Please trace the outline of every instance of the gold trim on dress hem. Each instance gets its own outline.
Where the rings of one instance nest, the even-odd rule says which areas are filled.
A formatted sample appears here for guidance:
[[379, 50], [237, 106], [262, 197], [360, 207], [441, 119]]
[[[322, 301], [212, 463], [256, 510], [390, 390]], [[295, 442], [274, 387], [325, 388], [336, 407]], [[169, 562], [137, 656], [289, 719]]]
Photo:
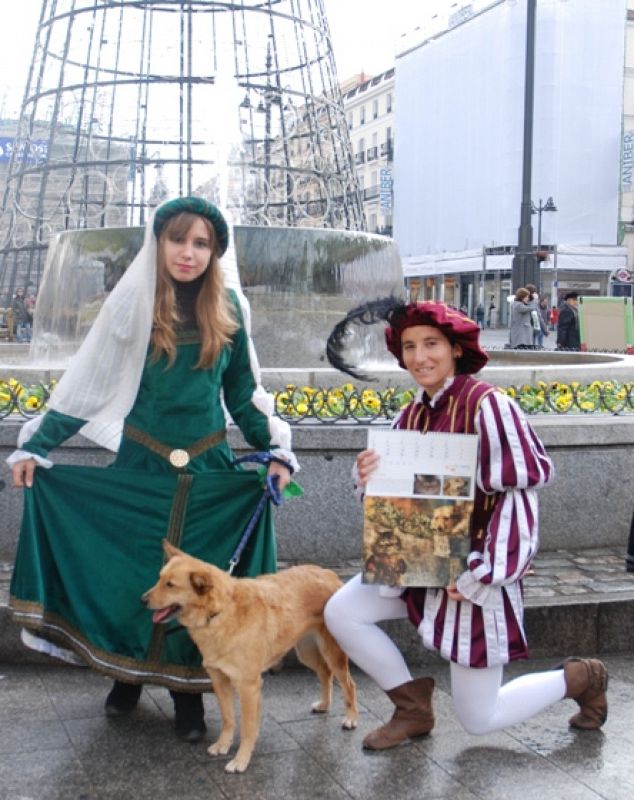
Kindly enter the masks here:
[[122, 679], [128, 682], [156, 684], [173, 690], [196, 693], [212, 691], [211, 682], [204, 668], [194, 668], [176, 665], [167, 665], [154, 661], [137, 661], [130, 657], [117, 655], [96, 647], [58, 615], [50, 612], [44, 612], [41, 604], [28, 601], [22, 601], [12, 596], [10, 600], [9, 608], [13, 621], [38, 634], [50, 637], [53, 643], [63, 645], [81, 657], [89, 666], [113, 679]]

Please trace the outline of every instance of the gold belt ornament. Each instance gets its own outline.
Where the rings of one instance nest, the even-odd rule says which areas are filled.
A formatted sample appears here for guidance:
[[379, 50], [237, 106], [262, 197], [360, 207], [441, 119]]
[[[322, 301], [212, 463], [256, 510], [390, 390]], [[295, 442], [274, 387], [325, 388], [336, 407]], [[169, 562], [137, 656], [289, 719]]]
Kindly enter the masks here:
[[208, 436], [198, 440], [187, 448], [173, 448], [155, 439], [145, 432], [127, 423], [122, 431], [125, 437], [142, 445], [148, 449], [164, 458], [176, 469], [180, 470], [185, 468], [193, 458], [197, 457], [207, 450], [215, 446], [226, 439], [226, 429], [214, 432]]

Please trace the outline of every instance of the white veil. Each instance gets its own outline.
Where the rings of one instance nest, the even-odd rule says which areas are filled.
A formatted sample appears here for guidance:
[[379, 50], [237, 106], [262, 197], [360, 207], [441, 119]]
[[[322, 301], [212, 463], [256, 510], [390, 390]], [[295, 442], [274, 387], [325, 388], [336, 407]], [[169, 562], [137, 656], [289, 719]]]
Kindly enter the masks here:
[[146, 226], [143, 246], [105, 301], [89, 332], [72, 359], [48, 401], [48, 407], [66, 415], [88, 420], [81, 430], [83, 435], [104, 447], [116, 451], [120, 440], [123, 421], [131, 409], [137, 393], [150, 339], [155, 296], [157, 240], [153, 232], [153, 214]]

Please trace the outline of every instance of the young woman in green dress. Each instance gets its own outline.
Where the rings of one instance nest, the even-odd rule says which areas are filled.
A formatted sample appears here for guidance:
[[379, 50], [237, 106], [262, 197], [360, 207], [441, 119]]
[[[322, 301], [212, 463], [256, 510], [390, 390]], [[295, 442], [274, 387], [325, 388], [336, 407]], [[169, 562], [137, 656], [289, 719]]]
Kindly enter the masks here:
[[[267, 468], [283, 490], [296, 466], [288, 425], [273, 414], [273, 399], [260, 387], [257, 360], [249, 335], [248, 306], [239, 290], [227, 289], [219, 260], [228, 246], [228, 227], [218, 208], [199, 197], [173, 199], [159, 207], [148, 224], [143, 247], [106, 301], [92, 328], [53, 393], [45, 416], [23, 427], [17, 449], [9, 458], [15, 486], [25, 488], [25, 506], [11, 589], [10, 608], [28, 646], [86, 664], [116, 679], [104, 705], [109, 716], [126, 715], [136, 708], [144, 682], [167, 686], [174, 700], [176, 732], [189, 742], [199, 741], [206, 731], [201, 693], [211, 688], [197, 651], [185, 632], [154, 625], [138, 599], [155, 580], [163, 561], [161, 540], [165, 538], [193, 555], [226, 568], [262, 492], [263, 475], [236, 465], [226, 438], [226, 409], [250, 446], [275, 456]], [[270, 510], [267, 506], [241, 558], [236, 574], [253, 576], [276, 569], [275, 541]], [[110, 467], [54, 465], [48, 453], [78, 432], [117, 452]]]

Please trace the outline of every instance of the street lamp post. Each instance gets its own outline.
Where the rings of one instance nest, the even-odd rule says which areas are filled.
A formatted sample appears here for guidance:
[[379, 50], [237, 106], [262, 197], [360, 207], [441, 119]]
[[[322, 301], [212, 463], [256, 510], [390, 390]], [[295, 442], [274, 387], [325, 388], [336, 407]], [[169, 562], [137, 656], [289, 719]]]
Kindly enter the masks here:
[[541, 238], [542, 212], [555, 212], [558, 210], [553, 200], [552, 196], [549, 196], [545, 204], [542, 203], [541, 197], [537, 206], [533, 203], [532, 204], [531, 212], [538, 215], [538, 227], [537, 250], [541, 252]]
[[539, 288], [539, 263], [536, 258], [532, 242], [532, 233], [531, 216], [532, 208], [531, 191], [534, 89], [536, 0], [527, 0], [527, 21], [524, 100], [523, 174], [520, 225], [518, 231], [518, 243], [512, 264], [512, 288], [513, 292], [529, 283], [533, 284]]

